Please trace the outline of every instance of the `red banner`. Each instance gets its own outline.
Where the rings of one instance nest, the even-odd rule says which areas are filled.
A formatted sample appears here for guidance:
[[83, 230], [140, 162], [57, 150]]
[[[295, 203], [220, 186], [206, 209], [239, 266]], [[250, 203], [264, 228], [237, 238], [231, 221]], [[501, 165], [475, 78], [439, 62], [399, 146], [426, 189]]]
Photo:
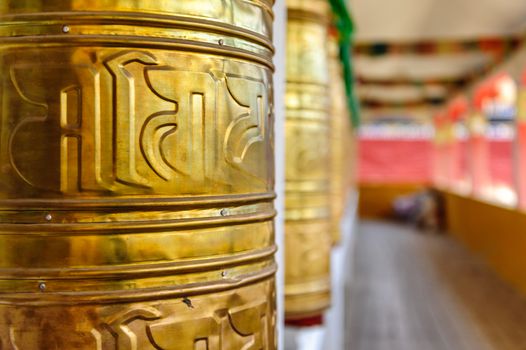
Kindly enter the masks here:
[[[361, 138], [359, 149], [359, 182], [364, 183], [380, 183], [384, 184], [403, 183], [417, 183], [428, 184], [432, 183], [432, 172], [434, 164], [434, 157], [440, 156], [434, 153], [434, 146], [432, 141], [427, 139], [409, 139]], [[478, 167], [478, 171], [489, 175], [490, 179], [486, 180], [495, 185], [501, 184], [513, 187], [513, 157], [511, 140], [492, 140], [487, 142], [489, 162], [473, 159], [469, 161], [467, 153], [470, 147], [476, 147], [476, 143], [470, 145], [465, 142], [460, 142], [454, 154], [443, 154], [442, 156], [454, 156], [458, 164], [448, 176], [453, 176], [457, 181], [470, 176], [468, 172], [468, 162], [474, 162], [473, 170]], [[481, 165], [490, 169], [480, 169]]]

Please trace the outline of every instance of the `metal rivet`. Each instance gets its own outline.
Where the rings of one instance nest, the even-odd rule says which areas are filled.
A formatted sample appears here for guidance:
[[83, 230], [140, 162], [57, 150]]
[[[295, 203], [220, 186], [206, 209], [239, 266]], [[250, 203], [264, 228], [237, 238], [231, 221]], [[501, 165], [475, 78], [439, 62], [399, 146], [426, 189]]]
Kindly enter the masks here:
[[45, 216], [45, 220], [47, 221], [51, 221], [53, 217], [52, 216], [50, 213], [47, 213]]
[[68, 33], [70, 31], [70, 27], [68, 25], [64, 25], [62, 28], [62, 30], [64, 33]]
[[223, 44], [224, 46], [224, 40], [223, 39], [219, 39], [218, 42], [218, 44], [222, 46]]
[[188, 297], [184, 297], [186, 298], [182, 298], [184, 299], [182, 300], [184, 304], [185, 304], [190, 308], [194, 308], [194, 307], [191, 301]]
[[222, 210], [221, 208], [220, 215], [223, 216], [227, 216], [229, 214], [228, 209], [224, 208]]
[[46, 284], [44, 282], [40, 282], [38, 287], [41, 292], [44, 292], [46, 288]]

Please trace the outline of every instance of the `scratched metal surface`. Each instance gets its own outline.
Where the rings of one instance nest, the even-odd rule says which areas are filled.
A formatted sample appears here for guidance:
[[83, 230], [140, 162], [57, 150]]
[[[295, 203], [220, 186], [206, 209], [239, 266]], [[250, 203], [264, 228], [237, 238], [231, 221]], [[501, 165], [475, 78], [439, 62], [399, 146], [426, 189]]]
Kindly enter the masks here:
[[208, 349], [275, 348], [274, 215], [272, 72], [272, 0], [157, 1], [149, 0], [28, 0], [0, 2], [0, 287], [0, 349]]

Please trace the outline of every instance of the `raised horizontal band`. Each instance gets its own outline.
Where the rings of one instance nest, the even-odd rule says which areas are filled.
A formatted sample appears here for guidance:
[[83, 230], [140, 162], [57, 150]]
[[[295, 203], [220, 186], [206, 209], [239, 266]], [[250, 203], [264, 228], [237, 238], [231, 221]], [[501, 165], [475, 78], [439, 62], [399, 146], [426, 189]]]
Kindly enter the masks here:
[[304, 9], [288, 8], [287, 15], [288, 19], [294, 21], [305, 21], [317, 23], [321, 25], [327, 26], [330, 22], [327, 14], [323, 15], [319, 12], [311, 11]]
[[87, 268], [70, 268], [66, 267], [60, 268], [0, 268], [0, 280], [5, 279], [15, 279], [19, 280], [26, 279], [32, 280], [53, 279], [65, 280], [78, 279], [110, 279], [130, 277], [137, 278], [148, 276], [152, 276], [167, 275], [177, 273], [188, 273], [219, 268], [225, 268], [237, 265], [251, 263], [270, 258], [274, 255], [277, 250], [277, 246], [270, 246], [261, 249], [229, 255], [221, 257], [214, 257], [167, 263], [160, 263], [128, 266], [123, 266], [111, 265]]
[[[68, 28], [69, 34], [75, 25], [97, 25], [99, 29], [104, 26], [129, 26], [150, 27], [157, 30], [154, 36], [161, 36], [166, 29], [191, 29], [198, 32], [216, 33], [240, 38], [264, 46], [273, 52], [274, 48], [269, 37], [259, 33], [240, 27], [216, 21], [178, 16], [174, 16], [155, 14], [106, 11], [102, 12], [83, 11], [81, 12], [63, 12], [10, 15], [0, 16], [0, 20], [5, 26], [0, 30], [1, 36], [9, 36], [14, 34], [10, 31], [16, 27], [16, 36], [34, 35], [36, 26], [40, 26], [41, 30], [47, 28], [48, 34], [44, 31], [42, 35], [52, 34], [58, 30], [63, 33], [65, 24]], [[26, 28], [29, 24], [33, 28]]]
[[56, 208], [82, 208], [98, 208], [103, 209], [119, 207], [126, 208], [134, 208], [138, 207], [142, 209], [149, 208], [161, 208], [182, 207], [189, 208], [215, 206], [222, 203], [245, 204], [273, 200], [276, 196], [274, 192], [267, 192], [265, 193], [241, 194], [218, 195], [208, 196], [182, 196], [178, 197], [172, 196], [137, 196], [109, 197], [53, 198], [37, 199], [39, 198], [4, 199], [0, 200], [0, 210], [9, 210], [13, 208], [21, 208], [33, 210], [48, 210]]
[[[0, 293], [0, 305], [17, 306], [51, 306], [55, 305], [60, 306], [90, 304], [107, 304], [140, 301], [171, 299], [181, 297], [186, 297], [239, 288], [246, 285], [253, 284], [263, 280], [272, 279], [276, 271], [277, 267], [275, 263], [271, 263], [266, 267], [235, 276], [235, 278], [224, 278], [204, 283], [195, 283], [170, 285], [152, 288], [117, 290], [110, 291], [106, 290], [79, 291], [63, 292], [32, 292]], [[39, 285], [35, 284], [35, 290]]]
[[265, 211], [242, 214], [230, 214], [223, 216], [219, 213], [216, 217], [193, 218], [165, 220], [135, 221], [94, 223], [69, 223], [63, 224], [59, 223], [25, 224], [16, 223], [14, 224], [0, 224], [0, 235], [13, 234], [19, 235], [56, 236], [73, 236], [89, 234], [115, 234], [123, 232], [132, 233], [156, 232], [169, 230], [233, 225], [267, 221], [272, 220], [276, 214], [276, 210], [270, 209]]
[[[262, 55], [252, 52], [234, 47], [227, 47], [218, 43], [216, 44], [176, 39], [157, 38], [153, 38], [138, 36], [120, 36], [118, 37], [110, 35], [70, 35], [66, 37], [61, 35], [48, 35], [41, 43], [46, 47], [76, 46], [87, 47], [123, 47], [163, 49], [211, 54], [221, 56], [240, 59], [258, 63], [274, 70], [270, 55]], [[6, 37], [0, 38], [0, 44], [5, 49], [22, 45], [29, 45], [33, 48], [42, 38], [38, 36], [26, 36], [22, 37]]]

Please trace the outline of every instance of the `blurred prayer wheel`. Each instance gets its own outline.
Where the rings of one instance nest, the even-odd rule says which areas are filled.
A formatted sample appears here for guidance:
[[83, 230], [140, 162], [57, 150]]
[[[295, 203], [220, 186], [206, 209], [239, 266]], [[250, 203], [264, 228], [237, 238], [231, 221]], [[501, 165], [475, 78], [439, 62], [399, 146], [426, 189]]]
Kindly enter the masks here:
[[331, 33], [329, 40], [329, 59], [331, 108], [330, 120], [331, 166], [331, 230], [333, 242], [337, 244], [341, 238], [341, 232], [340, 225], [347, 197], [347, 193], [349, 189], [348, 156], [350, 140], [346, 140], [350, 137], [349, 113], [348, 110], [344, 83], [342, 69], [339, 57], [339, 47], [337, 42], [336, 33]]
[[354, 191], [356, 191], [357, 183], [357, 175], [358, 141], [356, 129], [353, 126], [350, 118], [345, 121], [345, 127], [346, 132], [344, 140], [344, 167], [344, 200], [343, 198], [344, 206], [344, 212], [349, 201], [349, 198]]
[[272, 75], [272, 0], [223, 0], [163, 1], [139, 0], [7, 0], [0, 3], [0, 97], [0, 349], [275, 349], [274, 214]]
[[286, 268], [285, 275], [285, 316], [288, 321], [320, 316], [330, 303], [330, 251], [331, 247], [330, 196], [329, 114], [327, 33], [328, 17], [328, 3], [323, 0], [288, 0], [287, 84], [286, 91], [286, 128], [285, 245]]

